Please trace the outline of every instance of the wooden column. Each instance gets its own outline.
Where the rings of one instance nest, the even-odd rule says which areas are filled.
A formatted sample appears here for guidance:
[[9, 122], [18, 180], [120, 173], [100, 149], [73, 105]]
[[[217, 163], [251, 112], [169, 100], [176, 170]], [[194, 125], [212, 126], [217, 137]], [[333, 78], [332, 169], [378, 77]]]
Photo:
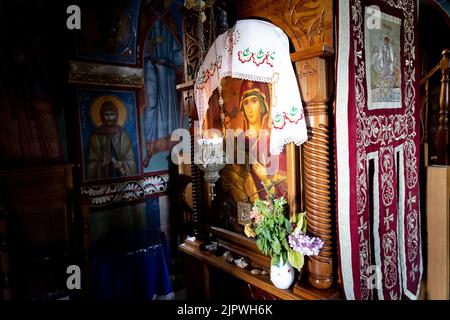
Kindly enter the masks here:
[[[204, 187], [203, 171], [198, 168], [194, 163], [194, 121], [198, 119], [193, 98], [194, 79], [202, 61], [201, 50], [202, 44], [199, 38], [198, 29], [198, 16], [199, 12], [194, 10], [183, 9], [183, 41], [184, 63], [184, 83], [177, 85], [177, 90], [182, 92], [184, 112], [189, 115], [190, 122], [191, 144], [191, 161], [190, 170], [192, 181], [192, 197], [193, 221], [194, 235], [196, 239], [202, 241], [207, 239], [206, 220], [206, 211], [209, 205], [205, 203], [207, 192]], [[214, 40], [212, 32], [215, 26], [210, 26], [210, 22], [208, 18], [202, 27], [205, 39], [204, 50], [207, 50]], [[210, 13], [211, 8], [207, 8], [207, 14]], [[203, 51], [203, 56], [207, 53]]]
[[440, 66], [442, 73], [441, 86], [440, 101], [439, 124], [437, 135], [438, 157], [438, 164], [444, 165], [448, 165], [450, 160], [449, 141], [448, 114], [449, 110], [448, 110], [450, 102], [450, 49], [446, 49], [442, 52], [443, 56], [441, 61]]
[[190, 152], [191, 163], [188, 171], [190, 172], [192, 180], [192, 205], [193, 213], [192, 217], [193, 221], [194, 236], [199, 240], [204, 240], [207, 238], [207, 234], [205, 220], [207, 206], [205, 203], [205, 194], [203, 173], [194, 162], [194, 147], [195, 143], [194, 126], [194, 122], [197, 118], [197, 116], [193, 98], [194, 96], [193, 90], [194, 84], [194, 80], [190, 80], [182, 84], [177, 85], [177, 90], [181, 92], [182, 94], [184, 112], [189, 115], [189, 123], [191, 142], [191, 154]]
[[308, 141], [302, 146], [303, 158], [303, 171], [304, 203], [308, 220], [308, 234], [320, 237], [325, 243], [318, 256], [309, 257], [307, 265], [309, 282], [315, 287], [321, 289], [326, 289], [331, 287], [333, 283], [333, 267], [332, 258], [333, 248], [331, 214], [331, 181], [333, 173], [332, 159], [330, 153], [331, 146], [329, 131], [330, 121], [328, 115], [328, 103], [332, 77], [332, 73], [330, 69], [330, 63], [324, 55], [294, 62], [296, 69], [303, 99], [308, 131]]
[[207, 239], [207, 235], [205, 221], [206, 209], [209, 205], [205, 203], [206, 198], [205, 193], [203, 173], [200, 169], [194, 162], [194, 148], [195, 138], [193, 132], [191, 132], [191, 163], [192, 185], [192, 193], [193, 213], [194, 235], [197, 240], [203, 241]]

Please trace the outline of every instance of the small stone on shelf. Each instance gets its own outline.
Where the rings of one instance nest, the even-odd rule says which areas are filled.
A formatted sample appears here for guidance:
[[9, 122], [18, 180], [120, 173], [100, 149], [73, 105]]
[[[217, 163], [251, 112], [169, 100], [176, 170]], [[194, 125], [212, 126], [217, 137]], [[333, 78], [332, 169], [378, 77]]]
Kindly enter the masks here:
[[227, 262], [232, 263], [233, 263], [233, 259], [234, 260], [230, 251], [226, 251], [223, 255], [223, 257]]
[[258, 268], [253, 269], [251, 270], [251, 274], [258, 275], [262, 274], [262, 270]]
[[234, 259], [235, 264], [239, 267], [243, 269], [244, 269], [249, 265], [249, 261], [243, 257], [240, 258], [235, 260]]

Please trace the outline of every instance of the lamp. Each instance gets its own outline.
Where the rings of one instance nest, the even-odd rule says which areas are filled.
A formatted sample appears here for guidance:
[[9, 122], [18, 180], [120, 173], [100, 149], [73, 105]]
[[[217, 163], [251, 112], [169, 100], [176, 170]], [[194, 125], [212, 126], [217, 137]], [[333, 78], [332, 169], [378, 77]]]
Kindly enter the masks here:
[[[195, 149], [194, 160], [195, 164], [204, 172], [204, 178], [208, 184], [210, 190], [211, 200], [213, 200], [215, 196], [214, 189], [215, 184], [220, 177], [219, 171], [226, 165], [226, 159], [223, 148], [223, 139], [225, 136], [225, 128], [223, 122], [225, 118], [223, 110], [224, 102], [222, 96], [222, 86], [219, 78], [219, 84], [218, 88], [219, 96], [219, 105], [221, 113], [220, 116], [222, 124], [222, 137], [212, 136], [214, 137], [205, 137], [205, 127], [200, 128], [200, 136], [197, 140], [198, 145]], [[199, 12], [197, 26], [197, 34], [199, 41], [200, 66], [204, 56], [205, 44], [205, 40], [203, 28], [203, 23], [205, 22], [206, 18], [204, 11], [206, 7], [210, 7], [209, 36], [210, 41], [214, 41], [215, 35], [215, 24], [213, 4], [214, 4], [214, 0], [185, 0], [185, 6], [189, 9], [193, 9]]]
[[223, 150], [223, 141], [222, 137], [214, 137], [208, 139], [203, 137], [197, 140], [197, 142], [199, 145], [199, 151], [195, 155], [195, 162], [200, 169], [204, 171], [204, 177], [207, 182], [210, 189], [211, 200], [213, 200], [215, 196], [214, 189], [215, 184], [220, 177], [219, 172], [225, 165], [226, 159]]

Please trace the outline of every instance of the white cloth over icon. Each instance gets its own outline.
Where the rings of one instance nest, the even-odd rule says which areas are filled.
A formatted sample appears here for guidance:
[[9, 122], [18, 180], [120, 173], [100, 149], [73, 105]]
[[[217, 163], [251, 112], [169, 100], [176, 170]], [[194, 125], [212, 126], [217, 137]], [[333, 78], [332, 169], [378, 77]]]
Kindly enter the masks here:
[[307, 131], [299, 88], [290, 57], [288, 38], [282, 30], [270, 23], [263, 21], [250, 19], [237, 21], [236, 25], [218, 37], [212, 45], [199, 69], [194, 87], [194, 96], [201, 128], [207, 112], [209, 99], [223, 77], [230, 77], [268, 83], [272, 83], [270, 146], [271, 155], [277, 155], [282, 151], [285, 144], [292, 142], [299, 145], [307, 140]]

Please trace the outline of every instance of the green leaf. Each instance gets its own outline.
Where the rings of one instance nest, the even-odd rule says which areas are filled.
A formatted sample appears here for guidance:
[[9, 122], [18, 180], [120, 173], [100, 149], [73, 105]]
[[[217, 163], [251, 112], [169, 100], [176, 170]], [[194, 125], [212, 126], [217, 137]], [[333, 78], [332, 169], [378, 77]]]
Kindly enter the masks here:
[[289, 250], [288, 253], [288, 259], [291, 265], [295, 268], [300, 271], [304, 264], [304, 256], [300, 252], [292, 250]]
[[272, 249], [269, 241], [266, 240], [268, 239], [264, 239], [263, 242], [263, 247], [264, 251], [263, 252], [265, 255], [269, 255], [272, 251]]
[[297, 235], [300, 231], [304, 233], [306, 232], [306, 219], [304, 211], [303, 213], [298, 213], [297, 216], [296, 221], [297, 224], [295, 229], [293, 232], [294, 235]]
[[272, 243], [272, 246], [271, 246], [274, 253], [278, 255], [279, 253], [280, 255], [281, 249], [281, 245], [278, 239], [276, 238], [275, 238]]
[[271, 261], [272, 265], [276, 265], [274, 266], [278, 265], [279, 261], [279, 256], [277, 255], [273, 255]]
[[307, 232], [307, 220], [305, 215], [303, 222], [304, 220], [303, 225], [302, 232], [305, 233]]
[[285, 237], [282, 241], [282, 243], [283, 247], [287, 250], [291, 249], [290, 248], [289, 244], [286, 238]]
[[292, 226], [290, 221], [286, 219], [285, 220], [285, 228], [288, 233], [291, 233], [292, 229]]
[[298, 222], [297, 221], [298, 214], [294, 214], [290, 217], [289, 221], [293, 224]]
[[282, 258], [284, 264], [287, 260], [288, 262], [288, 252], [284, 250], [282, 252]]
[[302, 212], [304, 213], [300, 213], [302, 222], [301, 225], [302, 223], [302, 232], [305, 233], [306, 233], [307, 229], [307, 223], [306, 212]]
[[264, 236], [266, 237], [268, 241], [272, 241], [272, 238], [270, 234], [269, 230], [265, 229], [263, 231]]
[[264, 250], [265, 252], [263, 245], [263, 243], [261, 242], [263, 242], [261, 238], [258, 238], [256, 242], [258, 248], [264, 255]]

